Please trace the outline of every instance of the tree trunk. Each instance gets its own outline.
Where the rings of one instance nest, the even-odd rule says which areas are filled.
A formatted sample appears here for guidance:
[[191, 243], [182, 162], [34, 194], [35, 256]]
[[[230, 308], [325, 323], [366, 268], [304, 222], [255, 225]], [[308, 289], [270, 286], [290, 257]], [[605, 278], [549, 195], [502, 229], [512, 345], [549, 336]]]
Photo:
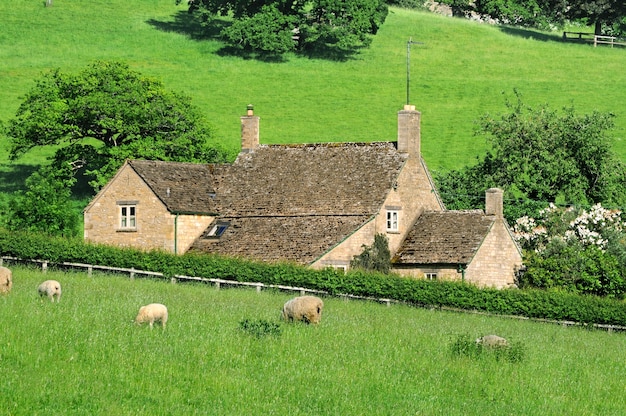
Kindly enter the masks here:
[[595, 23], [595, 27], [594, 34], [599, 36], [602, 35], [602, 28], [601, 21], [597, 20]]

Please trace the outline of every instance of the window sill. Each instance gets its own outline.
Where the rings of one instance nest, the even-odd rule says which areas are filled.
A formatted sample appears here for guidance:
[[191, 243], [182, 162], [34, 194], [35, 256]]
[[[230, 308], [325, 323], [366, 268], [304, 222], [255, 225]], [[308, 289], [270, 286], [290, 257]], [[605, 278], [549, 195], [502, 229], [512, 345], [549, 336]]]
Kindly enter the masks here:
[[116, 232], [125, 233], [132, 233], [137, 232], [137, 229], [135, 228], [129, 228], [125, 229], [117, 229]]

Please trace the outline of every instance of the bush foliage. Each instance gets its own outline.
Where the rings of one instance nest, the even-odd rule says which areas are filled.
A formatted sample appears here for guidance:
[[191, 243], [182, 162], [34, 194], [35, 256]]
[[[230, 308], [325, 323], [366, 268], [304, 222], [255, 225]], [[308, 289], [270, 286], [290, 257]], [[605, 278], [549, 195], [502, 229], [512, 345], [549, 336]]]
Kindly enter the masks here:
[[145, 252], [134, 249], [124, 249], [101, 245], [86, 244], [77, 239], [68, 239], [31, 233], [0, 230], [0, 255], [28, 259], [42, 259], [52, 263], [73, 262], [162, 272], [166, 276], [182, 275], [303, 287], [327, 292], [331, 295], [349, 294], [359, 296], [395, 300], [421, 306], [483, 311], [496, 314], [511, 315], [553, 320], [564, 320], [586, 323], [626, 325], [626, 308], [623, 302], [612, 299], [588, 295], [578, 295], [556, 290], [483, 289], [461, 282], [428, 281], [359, 270], [346, 273], [331, 268], [316, 270], [289, 263], [270, 264], [209, 255], [189, 254], [178, 256], [160, 251]]

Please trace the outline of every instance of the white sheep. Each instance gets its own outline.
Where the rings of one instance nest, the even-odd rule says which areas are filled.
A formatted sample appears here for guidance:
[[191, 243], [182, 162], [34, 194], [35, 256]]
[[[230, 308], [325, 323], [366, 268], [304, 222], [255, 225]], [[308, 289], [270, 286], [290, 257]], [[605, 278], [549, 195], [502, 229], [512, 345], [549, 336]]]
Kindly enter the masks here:
[[505, 348], [510, 345], [506, 339], [496, 335], [487, 335], [476, 339], [476, 343], [486, 348]]
[[136, 318], [135, 319], [135, 323], [140, 324], [148, 322], [152, 330], [154, 322], [160, 322], [163, 329], [165, 329], [168, 318], [168, 311], [166, 306], [162, 304], [157, 303], [153, 303], [141, 307]]
[[10, 293], [12, 286], [12, 271], [9, 269], [5, 267], [0, 266], [0, 294]]
[[53, 302], [56, 300], [58, 303], [60, 301], [61, 293], [61, 286], [59, 282], [55, 280], [48, 280], [41, 283], [38, 287], [38, 292], [41, 297], [46, 296]]
[[290, 300], [285, 303], [282, 310], [283, 319], [286, 321], [301, 321], [308, 323], [316, 324], [320, 323], [323, 306], [323, 302], [320, 298], [313, 296], [300, 296], [302, 297], [297, 297]]

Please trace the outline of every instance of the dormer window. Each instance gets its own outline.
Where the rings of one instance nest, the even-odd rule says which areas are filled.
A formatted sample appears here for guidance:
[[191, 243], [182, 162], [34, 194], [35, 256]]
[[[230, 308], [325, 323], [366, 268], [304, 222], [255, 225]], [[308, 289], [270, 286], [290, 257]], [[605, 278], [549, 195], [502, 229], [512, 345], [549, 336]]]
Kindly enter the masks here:
[[386, 210], [386, 232], [399, 232], [399, 215], [400, 209], [396, 207], [388, 207]]
[[227, 222], [220, 221], [215, 224], [210, 230], [208, 234], [208, 237], [218, 238], [222, 236], [222, 235], [226, 230], [230, 224]]

